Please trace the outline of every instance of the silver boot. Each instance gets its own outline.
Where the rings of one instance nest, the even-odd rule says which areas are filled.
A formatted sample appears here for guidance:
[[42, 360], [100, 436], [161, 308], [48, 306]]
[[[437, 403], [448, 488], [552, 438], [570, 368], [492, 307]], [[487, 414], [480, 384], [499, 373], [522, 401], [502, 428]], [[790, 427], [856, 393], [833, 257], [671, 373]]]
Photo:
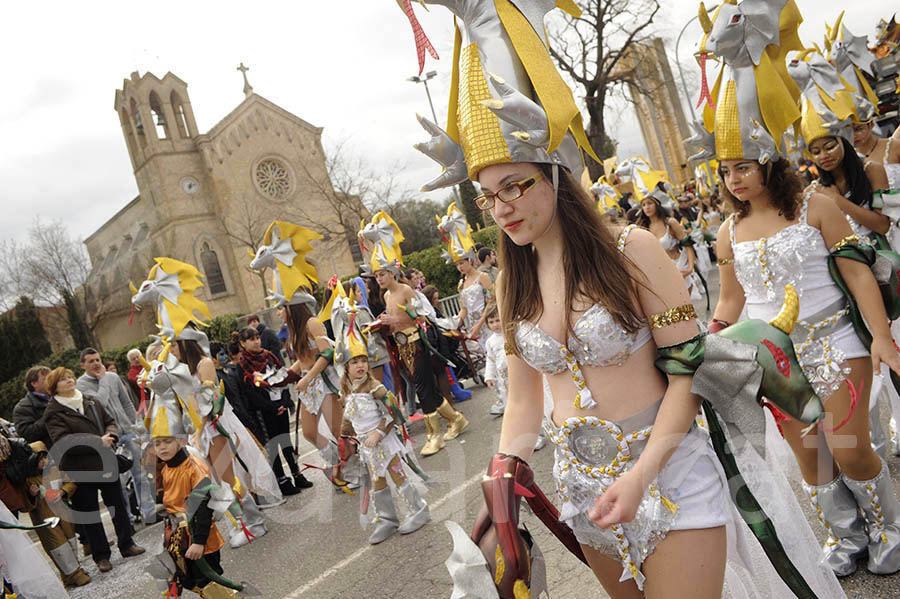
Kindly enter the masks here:
[[803, 489], [807, 493], [820, 521], [829, 536], [822, 549], [825, 554], [824, 561], [831, 567], [836, 576], [848, 576], [857, 570], [857, 561], [865, 554], [868, 544], [868, 538], [865, 528], [865, 522], [861, 515], [854, 495], [839, 474], [834, 480], [824, 485], [815, 486], [802, 482]]
[[397, 489], [406, 506], [408, 513], [406, 520], [400, 526], [398, 531], [402, 534], [408, 534], [414, 532], [423, 526], [431, 520], [430, 512], [427, 504], [413, 485], [408, 481], [402, 486]]
[[384, 489], [372, 492], [372, 505], [375, 512], [375, 529], [367, 541], [374, 545], [382, 542], [391, 536], [397, 531], [399, 522], [390, 489], [387, 485]]
[[869, 544], [868, 548], [869, 556], [867, 569], [874, 574], [888, 575], [900, 571], [900, 505], [886, 465], [882, 459], [880, 473], [873, 479], [866, 481], [855, 481], [844, 476], [844, 480], [863, 510], [868, 527]]
[[[241, 501], [244, 524], [249, 532], [257, 539], [263, 536], [268, 532], [265, 522], [265, 517], [253, 498], [249, 492]], [[237, 548], [248, 544], [250, 540], [238, 521], [230, 536], [229, 545], [233, 548]]]

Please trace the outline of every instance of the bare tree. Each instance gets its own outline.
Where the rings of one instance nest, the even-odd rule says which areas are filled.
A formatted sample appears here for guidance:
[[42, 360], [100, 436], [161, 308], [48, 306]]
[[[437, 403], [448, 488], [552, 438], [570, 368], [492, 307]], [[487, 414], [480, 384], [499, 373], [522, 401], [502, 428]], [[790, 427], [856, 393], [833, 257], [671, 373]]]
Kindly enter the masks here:
[[[652, 22], [660, 9], [659, 0], [583, 0], [578, 3], [583, 11], [580, 17], [563, 16], [550, 31], [550, 51], [561, 70], [582, 88], [589, 117], [587, 132], [589, 141], [602, 160], [609, 157], [614, 150], [605, 132], [604, 111], [609, 93], [615, 88], [630, 85], [644, 93], [652, 93], [640, 79], [629, 61], [637, 46], [650, 38]], [[588, 160], [591, 178], [596, 180], [602, 173], [602, 166]]]
[[6, 294], [31, 297], [38, 306], [58, 306], [65, 309], [50, 312], [59, 322], [50, 326], [67, 328], [75, 344], [80, 347], [95, 344], [94, 332], [100, 321], [111, 309], [104, 297], [95, 301], [95, 295], [88, 293], [85, 284], [91, 271], [91, 264], [85, 247], [81, 241], [72, 238], [62, 222], [58, 220], [46, 224], [37, 219], [29, 230], [28, 240], [24, 244], [9, 240], [0, 245], [0, 280], [6, 285], [10, 285]]
[[[227, 216], [222, 220], [224, 229], [227, 236], [239, 244], [247, 247], [250, 252], [255, 255], [258, 250], [262, 245], [265, 233], [272, 220], [268, 212], [262, 208], [258, 202], [243, 199], [233, 203], [232, 209], [227, 212]], [[266, 283], [264, 272], [255, 273], [260, 280], [263, 297], [267, 298]]]

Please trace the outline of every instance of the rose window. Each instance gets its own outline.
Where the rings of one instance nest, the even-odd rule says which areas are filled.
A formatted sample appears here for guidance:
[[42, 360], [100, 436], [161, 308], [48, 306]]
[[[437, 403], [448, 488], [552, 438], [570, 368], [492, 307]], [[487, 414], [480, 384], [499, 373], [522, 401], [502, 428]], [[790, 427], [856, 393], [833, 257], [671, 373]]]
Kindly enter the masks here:
[[267, 159], [260, 162], [257, 166], [255, 172], [255, 181], [260, 190], [266, 195], [274, 199], [283, 199], [287, 198], [291, 191], [290, 176], [286, 167], [279, 161], [272, 159]]

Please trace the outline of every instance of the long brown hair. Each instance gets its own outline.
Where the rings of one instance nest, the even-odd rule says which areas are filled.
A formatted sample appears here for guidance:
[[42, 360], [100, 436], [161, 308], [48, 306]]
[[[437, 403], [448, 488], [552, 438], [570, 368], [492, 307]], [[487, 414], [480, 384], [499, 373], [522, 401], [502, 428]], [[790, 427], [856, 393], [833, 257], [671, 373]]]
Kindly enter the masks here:
[[307, 360], [311, 358], [316, 354], [318, 350], [310, 347], [308, 340], [307, 324], [309, 319], [314, 316], [306, 304], [301, 303], [299, 304], [291, 304], [286, 306], [287, 316], [286, 322], [289, 332], [289, 339], [291, 347], [298, 358]]
[[[563, 263], [565, 286], [567, 336], [573, 333], [572, 311], [575, 299], [580, 296], [605, 307], [617, 324], [630, 333], [636, 332], [642, 325], [636, 285], [646, 286], [643, 281], [635, 281], [628, 268], [637, 269], [636, 265], [617, 249], [617, 241], [589, 195], [567, 171], [560, 169], [558, 197], [556, 214], [563, 232]], [[514, 339], [517, 321], [539, 319], [543, 312], [542, 298], [537, 280], [537, 256], [530, 245], [518, 246], [505, 235], [499, 235], [498, 243], [500, 260], [504, 267], [501, 279], [502, 317], [506, 347], [516, 355], [520, 355]], [[552, 181], [552, 166], [540, 163], [539, 167], [548, 181]]]
[[181, 359], [180, 361], [188, 366], [191, 374], [196, 374], [199, 363], [206, 355], [200, 345], [196, 340], [176, 340], [177, 345]]
[[[651, 196], [647, 196], [641, 201], [641, 205], [645, 200], [650, 200], [654, 202], [656, 206], [656, 216], [663, 224], [667, 224], [668, 220], [672, 215], [668, 209], [662, 205], [662, 204], [658, 198]], [[651, 218], [644, 213], [642, 206], [639, 205], [639, 210], [635, 222], [639, 227], [650, 230]]]
[[[802, 180], [793, 172], [790, 162], [782, 156], [779, 159], [762, 166], [763, 182], [772, 199], [772, 204], [777, 208], [778, 213], [790, 221], [795, 219], [801, 200], [801, 195], [804, 186]], [[729, 201], [738, 218], [746, 217], [750, 212], [751, 206], [749, 202], [743, 202], [733, 196], [725, 183], [725, 179], [720, 166], [718, 174], [722, 182], [721, 191], [723, 198]]]

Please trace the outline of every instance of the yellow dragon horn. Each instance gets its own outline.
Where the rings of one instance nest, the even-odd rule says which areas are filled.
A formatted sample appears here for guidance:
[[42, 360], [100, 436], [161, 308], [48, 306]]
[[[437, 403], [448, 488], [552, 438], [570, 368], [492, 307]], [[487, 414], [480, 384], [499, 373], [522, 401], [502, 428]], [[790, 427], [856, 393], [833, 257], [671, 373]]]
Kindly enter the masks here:
[[132, 294], [132, 295], [136, 295], [138, 293], [138, 289], [135, 286], [132, 281], [129, 281], [129, 287]]
[[256, 257], [255, 256], [255, 254], [248, 246], [247, 250], [247, 254], [252, 258]]
[[792, 285], [788, 284], [785, 288], [785, 299], [780, 313], [769, 323], [773, 326], [777, 328], [786, 334], [791, 335], [797, 320], [799, 312], [799, 303], [798, 296]]
[[707, 10], [705, 6], [704, 2], [701, 2], [699, 8], [698, 15], [699, 21], [703, 29], [704, 33], [709, 34], [712, 29], [712, 23], [709, 18]]
[[158, 361], [165, 363], [167, 359], [168, 355], [170, 351], [170, 344], [167, 338], [163, 338], [162, 341], [164, 347], [162, 351], [158, 357]]
[[830, 37], [831, 41], [835, 41], [837, 39], [840, 29], [840, 27], [845, 11], [842, 11], [836, 21], [830, 32]]
[[139, 360], [144, 369], [148, 372], [150, 371], [151, 367], [151, 366], [147, 361], [143, 354], [139, 354]]

